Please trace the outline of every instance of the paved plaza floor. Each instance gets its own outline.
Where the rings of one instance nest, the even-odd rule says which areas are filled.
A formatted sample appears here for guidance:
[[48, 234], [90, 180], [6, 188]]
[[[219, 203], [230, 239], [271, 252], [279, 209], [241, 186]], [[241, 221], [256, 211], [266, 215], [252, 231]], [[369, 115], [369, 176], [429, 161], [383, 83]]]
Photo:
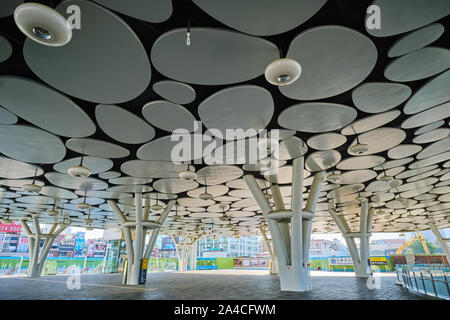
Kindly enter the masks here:
[[156, 272], [148, 273], [146, 285], [136, 287], [121, 285], [122, 275], [114, 274], [89, 274], [80, 276], [79, 286], [77, 286], [76, 277], [66, 275], [46, 276], [39, 278], [13, 277], [0, 277], [0, 299], [50, 299], [74, 299], [79, 300], [88, 299], [109, 300], [113, 299], [150, 300], [170, 299], [191, 300], [274, 300], [281, 299], [320, 300], [414, 300], [421, 299], [395, 284], [395, 274], [376, 274], [376, 289], [369, 290], [365, 279], [359, 279], [354, 277], [353, 273], [312, 272], [312, 291], [307, 293], [285, 292], [280, 291], [279, 276], [270, 275], [267, 271], [241, 270], [210, 270], [206, 271], [180, 272]]

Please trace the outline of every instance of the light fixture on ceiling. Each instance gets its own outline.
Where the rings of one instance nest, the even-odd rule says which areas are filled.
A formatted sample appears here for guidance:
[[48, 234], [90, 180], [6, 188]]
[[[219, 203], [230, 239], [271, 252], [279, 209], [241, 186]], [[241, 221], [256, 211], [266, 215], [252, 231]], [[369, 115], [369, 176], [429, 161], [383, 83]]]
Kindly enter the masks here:
[[86, 202], [87, 192], [87, 190], [85, 190], [85, 193], [84, 198], [82, 203], [78, 203], [77, 206], [80, 209], [90, 209], [91, 207], [91, 205], [90, 204]]
[[38, 3], [28, 2], [17, 6], [14, 12], [14, 19], [17, 26], [28, 38], [43, 45], [56, 47], [63, 46], [70, 42], [72, 35], [72, 29], [70, 23], [57, 11], [47, 6]]
[[183, 171], [179, 173], [179, 178], [183, 180], [190, 181], [195, 180], [197, 178], [197, 174], [193, 171], [190, 170], [190, 165], [188, 165], [188, 170]]
[[10, 213], [9, 208], [6, 214], [6, 218], [2, 218], [1, 220], [3, 224], [11, 224], [12, 222], [11, 218], [10, 220], [9, 217]]
[[357, 155], [362, 155], [368, 152], [369, 151], [369, 147], [367, 144], [361, 143], [357, 134], [354, 128], [351, 126], [356, 136], [356, 144], [352, 145], [349, 150], [352, 154], [353, 153]]
[[362, 203], [368, 200], [367, 199], [367, 198], [363, 196], [359, 193], [358, 192], [358, 197], [356, 197], [356, 201], [360, 202], [358, 203]]
[[266, 137], [258, 140], [258, 144], [257, 142], [258, 149], [265, 153], [263, 153], [263, 155], [270, 154], [274, 149], [275, 151], [277, 147], [278, 149], [279, 144], [278, 140], [275, 139], [270, 137]]
[[36, 168], [35, 173], [33, 180], [31, 184], [25, 184], [22, 186], [22, 190], [25, 191], [30, 192], [34, 192], [38, 193], [41, 192], [42, 189], [43, 188], [35, 183], [37, 175], [38, 168]]
[[53, 216], [57, 216], [59, 213], [59, 212], [55, 210], [56, 203], [56, 199], [54, 199], [54, 201], [52, 209], [47, 211], [46, 212], [47, 215], [53, 217]]
[[90, 212], [91, 212], [89, 209], [88, 216], [86, 219], [83, 220], [88, 224], [92, 224], [93, 223], [93, 219], [90, 218]]
[[175, 220], [177, 220], [181, 218], [182, 217], [178, 215], [178, 207], [179, 206], [175, 205], [175, 216], [174, 214], [171, 218]]
[[[300, 77], [302, 70], [301, 65], [295, 60], [291, 58], [280, 58], [273, 61], [266, 66], [265, 73], [265, 77], [268, 82], [274, 85], [280, 86], [292, 84], [294, 82]], [[280, 57], [284, 56], [282, 52], [281, 48], [279, 48], [280, 53]]]
[[163, 209], [163, 208], [160, 204], [159, 206], [158, 199], [158, 193], [156, 193], [156, 203], [153, 205], [151, 205], [151, 209], [155, 211], [159, 211]]
[[218, 205], [220, 206], [219, 207], [223, 210], [222, 211], [223, 216], [218, 219], [221, 221], [228, 221], [228, 218], [226, 214], [225, 213], [225, 209], [227, 206], [226, 204], [222, 203]]
[[211, 200], [213, 197], [213, 195], [207, 192], [207, 186], [206, 177], [205, 179], [205, 189], [204, 193], [200, 194], [199, 197], [202, 200]]
[[83, 166], [83, 164], [84, 156], [81, 156], [80, 163], [78, 166], [74, 166], [69, 168], [68, 170], [68, 174], [71, 176], [81, 178], [85, 177], [89, 177], [91, 174], [90, 170], [87, 168]]
[[384, 175], [382, 177], [381, 176], [379, 180], [385, 182], [389, 182], [393, 180], [393, 177], [392, 176], [388, 176], [385, 169], [384, 168], [382, 164], [380, 165], [383, 170]]

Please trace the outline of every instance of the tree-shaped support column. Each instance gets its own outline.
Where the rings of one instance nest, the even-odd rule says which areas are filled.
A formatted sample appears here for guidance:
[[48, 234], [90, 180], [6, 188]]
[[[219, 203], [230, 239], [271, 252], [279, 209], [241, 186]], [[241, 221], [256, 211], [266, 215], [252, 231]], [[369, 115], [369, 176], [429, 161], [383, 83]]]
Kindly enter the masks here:
[[179, 271], [187, 271], [187, 267], [189, 262], [190, 262], [191, 271], [196, 263], [195, 259], [195, 250], [196, 244], [200, 237], [190, 238], [184, 235], [184, 240], [185, 241], [181, 242], [179, 237], [179, 242], [177, 242], [175, 237], [172, 233], [171, 237], [173, 242], [175, 246], [177, 257], [178, 259]]
[[430, 228], [440, 244], [447, 259], [447, 263], [450, 264], [450, 253], [448, 245], [449, 241], [450, 243], [450, 238], [443, 238], [441, 234], [432, 221], [429, 225], [430, 225]]
[[299, 157], [293, 161], [292, 184], [291, 210], [285, 209], [283, 201], [278, 185], [271, 186], [272, 195], [275, 203], [275, 210], [273, 210], [253, 176], [249, 175], [244, 176], [245, 181], [262, 211], [268, 224], [272, 239], [274, 251], [273, 255], [277, 258], [278, 266], [280, 277], [280, 285], [282, 291], [295, 291], [299, 292], [311, 290], [308, 259], [309, 255], [310, 240], [312, 228], [312, 220], [320, 191], [324, 174], [323, 171], [316, 173], [310, 191], [305, 208], [302, 210], [302, 194], [304, 171], [304, 157]]
[[[48, 233], [41, 233], [38, 215], [33, 215], [34, 233], [31, 230], [26, 220], [21, 220], [21, 223], [24, 229], [28, 236], [29, 250], [29, 267], [27, 277], [39, 277], [42, 272], [44, 264], [50, 249], [56, 237], [64, 231], [71, 223], [53, 223], [51, 228]], [[42, 248], [40, 248], [40, 243], [41, 239], [45, 239], [44, 243]]]
[[[368, 209], [368, 204], [367, 200], [361, 203], [360, 226], [360, 232], [352, 232], [348, 224], [343, 215], [338, 215], [333, 209], [329, 209], [329, 212], [343, 236], [345, 240], [351, 256], [353, 263], [356, 277], [367, 278], [372, 274], [369, 256], [369, 241], [371, 234], [372, 224], [374, 213], [374, 208]], [[355, 238], [360, 238], [360, 249], [358, 254], [358, 252]]]
[[[157, 222], [148, 220], [148, 217], [150, 208], [146, 208], [145, 213], [142, 204], [142, 193], [136, 193], [135, 196], [136, 216], [136, 220], [128, 220], [118, 206], [116, 202], [112, 200], [108, 200], [109, 205], [119, 220], [124, 234], [126, 245], [128, 261], [127, 266], [127, 285], [138, 285], [142, 258], [149, 258], [152, 251], [161, 227], [176, 201], [174, 200], [169, 201]], [[149, 229], [153, 231], [144, 254], [146, 234]], [[135, 236], [134, 247], [133, 244], [131, 231], [134, 227], [135, 231]]]

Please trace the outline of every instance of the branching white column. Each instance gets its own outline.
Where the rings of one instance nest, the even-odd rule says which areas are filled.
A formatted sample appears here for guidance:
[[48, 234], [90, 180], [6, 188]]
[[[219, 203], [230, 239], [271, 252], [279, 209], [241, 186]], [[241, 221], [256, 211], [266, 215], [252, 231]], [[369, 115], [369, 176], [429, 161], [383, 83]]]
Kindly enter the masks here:
[[293, 162], [292, 184], [291, 207], [290, 211], [285, 209], [278, 186], [271, 187], [276, 207], [276, 210], [272, 210], [267, 200], [252, 175], [245, 175], [244, 179], [252, 194], [262, 211], [267, 221], [272, 238], [272, 255], [276, 256], [280, 277], [280, 286], [282, 291], [307, 291], [311, 290], [309, 275], [308, 255], [311, 232], [311, 225], [315, 208], [323, 180], [324, 172], [319, 172], [315, 174], [313, 183], [305, 210], [302, 210], [302, 194], [304, 171], [304, 157], [298, 157]]
[[[372, 224], [374, 212], [374, 208], [368, 209], [368, 201], [361, 202], [360, 229], [360, 233], [352, 232], [345, 219], [344, 216], [338, 215], [333, 209], [329, 209], [329, 212], [343, 236], [345, 240], [351, 256], [353, 263], [356, 277], [366, 278], [370, 276], [371, 270], [369, 259], [369, 240], [370, 240]], [[359, 254], [356, 245], [355, 238], [360, 238], [360, 249]]]
[[277, 260], [274, 252], [273, 251], [273, 246], [271, 242], [267, 237], [267, 236], [266, 232], [264, 228], [260, 226], [259, 229], [267, 247], [271, 260], [270, 270], [270, 274], [277, 274], [279, 273], [278, 268], [278, 260]]
[[[34, 235], [25, 220], [21, 220], [21, 223], [24, 229], [28, 236], [29, 242], [29, 266], [28, 277], [39, 277], [42, 273], [43, 267], [49, 251], [53, 243], [55, 238], [65, 230], [71, 223], [54, 223], [50, 229], [49, 233], [45, 234], [41, 233], [38, 215], [34, 215], [33, 220], [35, 228]], [[40, 248], [40, 238], [45, 238], [44, 244], [41, 250]]]
[[[179, 271], [187, 271], [188, 261], [189, 263], [189, 258], [194, 259], [194, 257], [192, 254], [192, 249], [195, 245], [199, 239], [200, 237], [189, 239], [189, 237], [185, 236], [183, 237], [184, 239], [182, 243], [179, 237], [179, 241], [177, 244], [175, 236], [172, 233], [171, 237], [175, 247], [178, 260]], [[191, 259], [191, 263], [193, 263], [192, 261]], [[193, 270], [192, 267], [191, 270]]]
[[[139, 275], [142, 258], [149, 258], [159, 232], [167, 216], [175, 203], [175, 200], [169, 201], [159, 219], [156, 221], [147, 220], [149, 213], [146, 207], [143, 211], [142, 202], [142, 197], [141, 193], [135, 193], [136, 215], [136, 220], [134, 221], [127, 219], [114, 200], [108, 200], [107, 202], [119, 220], [123, 231], [127, 250], [128, 261], [127, 270], [127, 285], [139, 285]], [[147, 229], [153, 229], [152, 234], [144, 254], [145, 240], [145, 234]], [[135, 228], [136, 232], [135, 240], [133, 245], [131, 233], [131, 228]]]
[[437, 228], [436, 227], [434, 223], [430, 223], [430, 228], [436, 237], [440, 244], [447, 259], [447, 263], [450, 264], [450, 253], [448, 245], [448, 242], [450, 242], [450, 238], [443, 238], [441, 234]]

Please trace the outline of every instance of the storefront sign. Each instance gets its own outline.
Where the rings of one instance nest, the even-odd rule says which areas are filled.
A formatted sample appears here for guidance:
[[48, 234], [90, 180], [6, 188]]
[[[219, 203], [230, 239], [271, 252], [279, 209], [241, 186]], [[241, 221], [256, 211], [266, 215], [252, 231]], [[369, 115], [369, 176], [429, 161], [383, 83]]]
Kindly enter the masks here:
[[353, 265], [353, 262], [351, 258], [350, 257], [346, 257], [344, 258], [329, 258], [329, 265]]

